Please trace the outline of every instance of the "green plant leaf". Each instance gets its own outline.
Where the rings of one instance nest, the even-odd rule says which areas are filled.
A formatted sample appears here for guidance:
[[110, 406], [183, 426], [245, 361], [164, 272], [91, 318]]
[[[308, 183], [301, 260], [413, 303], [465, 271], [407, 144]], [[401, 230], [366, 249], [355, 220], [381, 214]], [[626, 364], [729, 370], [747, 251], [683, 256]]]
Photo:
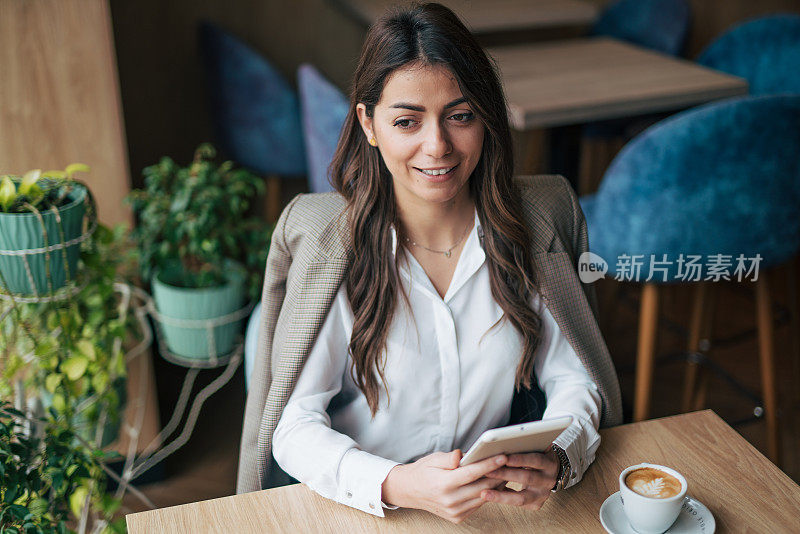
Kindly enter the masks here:
[[88, 365], [88, 360], [86, 356], [82, 355], [74, 355], [61, 364], [61, 369], [71, 381], [75, 381], [82, 377], [84, 374]]
[[45, 380], [45, 384], [46, 390], [54, 394], [56, 390], [61, 383], [63, 375], [57, 374], [49, 374]]
[[102, 496], [100, 503], [101, 508], [106, 514], [110, 516], [114, 514], [120, 508], [121, 504], [121, 500], [114, 498], [111, 494], [106, 494]]
[[86, 173], [90, 172], [90, 168], [88, 165], [81, 163], [72, 163], [65, 168], [65, 172], [68, 179], [72, 179], [72, 176], [77, 172], [86, 172]]
[[23, 519], [29, 512], [28, 508], [22, 505], [17, 504], [13, 504], [8, 507], [8, 509], [11, 514], [19, 519]]
[[9, 176], [4, 176], [0, 185], [0, 205], [4, 211], [8, 212], [15, 201], [17, 197], [17, 193], [16, 188]]
[[69, 505], [70, 509], [76, 518], [79, 518], [81, 515], [88, 491], [86, 487], [82, 486], [74, 490], [73, 492], [69, 497]]
[[18, 193], [22, 195], [26, 195], [30, 196], [31, 189], [41, 177], [42, 173], [40, 169], [35, 169], [27, 172], [23, 177], [21, 182], [19, 186]]
[[17, 487], [14, 485], [12, 485], [5, 490], [4, 498], [4, 502], [9, 503], [13, 503], [17, 495], [18, 491]]
[[95, 391], [100, 392], [104, 391], [108, 385], [109, 379], [108, 374], [103, 371], [99, 371], [93, 375], [91, 381], [93, 387]]
[[30, 503], [28, 507], [31, 514], [38, 518], [39, 517], [46, 513], [49, 507], [49, 504], [47, 500], [42, 498], [37, 498]]
[[66, 407], [66, 401], [63, 395], [59, 394], [54, 394], [52, 401], [52, 405], [56, 412], [60, 414], [65, 412]]
[[77, 347], [81, 354], [87, 358], [92, 361], [96, 361], [96, 352], [95, 347], [93, 343], [87, 339], [82, 339], [77, 342]]

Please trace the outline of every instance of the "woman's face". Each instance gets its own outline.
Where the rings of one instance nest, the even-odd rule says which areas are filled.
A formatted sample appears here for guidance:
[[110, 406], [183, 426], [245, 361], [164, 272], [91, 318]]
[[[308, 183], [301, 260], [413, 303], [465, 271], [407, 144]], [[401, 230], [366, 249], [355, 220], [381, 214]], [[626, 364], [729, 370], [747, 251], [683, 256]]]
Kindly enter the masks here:
[[467, 183], [481, 156], [485, 128], [464, 98], [453, 74], [444, 66], [411, 65], [396, 70], [388, 77], [372, 117], [366, 116], [366, 106], [360, 102], [357, 106], [358, 117], [368, 140], [374, 138], [385, 164], [392, 176], [396, 198], [400, 205], [409, 207], [421, 203], [453, 203], [459, 196], [469, 194]]

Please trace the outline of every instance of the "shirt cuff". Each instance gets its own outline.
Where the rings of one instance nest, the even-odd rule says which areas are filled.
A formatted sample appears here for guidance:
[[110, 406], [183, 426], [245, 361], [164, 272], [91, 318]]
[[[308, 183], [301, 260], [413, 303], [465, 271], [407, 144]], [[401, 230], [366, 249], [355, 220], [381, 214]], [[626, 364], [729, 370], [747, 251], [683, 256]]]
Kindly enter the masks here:
[[600, 436], [595, 433], [595, 438], [592, 443], [585, 443], [588, 437], [579, 423], [574, 422], [553, 442], [565, 451], [571, 467], [564, 484], [564, 488], [571, 487], [581, 480], [586, 470], [594, 459], [594, 454], [598, 447], [600, 442]]
[[347, 451], [342, 459], [339, 468], [336, 501], [379, 517], [384, 517], [383, 508], [393, 509], [397, 507], [386, 505], [382, 502], [382, 485], [391, 469], [399, 463], [354, 448]]

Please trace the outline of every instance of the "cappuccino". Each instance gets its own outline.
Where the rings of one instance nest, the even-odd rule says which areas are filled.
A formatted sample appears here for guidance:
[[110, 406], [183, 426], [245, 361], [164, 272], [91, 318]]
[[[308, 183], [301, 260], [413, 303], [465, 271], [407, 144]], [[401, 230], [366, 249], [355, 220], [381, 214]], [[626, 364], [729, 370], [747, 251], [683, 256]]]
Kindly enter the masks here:
[[627, 474], [625, 478], [625, 485], [633, 491], [642, 496], [658, 499], [664, 499], [676, 496], [681, 493], [682, 485], [678, 479], [670, 474], [655, 468], [647, 467], [643, 467], [632, 471]]

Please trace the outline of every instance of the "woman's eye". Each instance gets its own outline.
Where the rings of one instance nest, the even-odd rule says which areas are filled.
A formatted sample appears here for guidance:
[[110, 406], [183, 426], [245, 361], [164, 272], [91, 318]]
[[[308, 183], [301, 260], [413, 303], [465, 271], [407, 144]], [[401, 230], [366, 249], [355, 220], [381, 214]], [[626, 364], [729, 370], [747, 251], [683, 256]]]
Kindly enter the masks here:
[[451, 116], [451, 120], [452, 118], [458, 122], [468, 122], [474, 118], [474, 114], [471, 112], [464, 112], [462, 113], [458, 113]]
[[394, 126], [398, 127], [402, 129], [407, 129], [411, 127], [413, 125], [410, 123], [414, 123], [417, 122], [412, 119], [399, 119], [394, 122]]

